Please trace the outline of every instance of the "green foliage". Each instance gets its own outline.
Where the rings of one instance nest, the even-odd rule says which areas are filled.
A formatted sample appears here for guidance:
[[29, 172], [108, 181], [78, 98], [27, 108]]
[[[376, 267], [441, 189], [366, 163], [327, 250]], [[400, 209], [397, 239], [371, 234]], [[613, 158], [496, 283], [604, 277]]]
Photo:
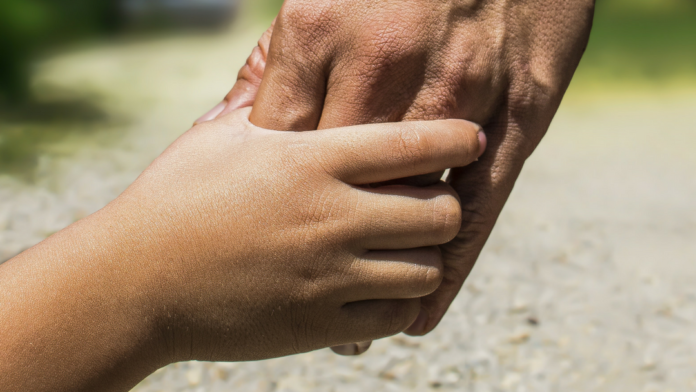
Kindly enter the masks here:
[[0, 5], [0, 52], [2, 56], [0, 63], [0, 97], [8, 101], [16, 101], [26, 99], [29, 73], [28, 65], [32, 58], [41, 50], [70, 41], [102, 33], [114, 27], [116, 21], [115, 2], [108, 0], [1, 0]]
[[282, 6], [283, 2], [283, 0], [261, 0], [260, 2], [262, 7], [263, 7], [268, 14], [272, 14], [274, 16], [276, 15]]
[[696, 80], [696, 2], [692, 0], [598, 0], [594, 26], [587, 51], [577, 75], [577, 82], [588, 83], [620, 82], [641, 83], [645, 82], [661, 85], [673, 80]]
[[[8, 173], [24, 179], [31, 180], [40, 156], [47, 153], [65, 152], [69, 151], [72, 143], [64, 143], [65, 140], [73, 139], [83, 141], [88, 135], [119, 123], [114, 117], [99, 106], [99, 96], [88, 95], [78, 98], [61, 97], [57, 100], [31, 100], [23, 104], [10, 107], [0, 107], [0, 174]], [[54, 148], [62, 144], [58, 151]]]
[[257, 18], [261, 19], [262, 23], [267, 23], [271, 20], [277, 15], [283, 4], [284, 0], [246, 0], [247, 6], [252, 12], [250, 13]]

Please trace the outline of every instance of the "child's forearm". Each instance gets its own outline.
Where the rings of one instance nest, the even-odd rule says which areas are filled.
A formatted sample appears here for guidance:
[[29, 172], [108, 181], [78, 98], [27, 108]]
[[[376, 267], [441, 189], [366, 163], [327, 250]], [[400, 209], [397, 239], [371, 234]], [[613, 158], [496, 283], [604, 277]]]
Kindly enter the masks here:
[[148, 260], [137, 260], [123, 228], [109, 223], [108, 211], [104, 210], [54, 235], [42, 243], [0, 266], [0, 383], [2, 391], [125, 391], [165, 363], [160, 360], [163, 356], [156, 331], [156, 311], [147, 301], [150, 296], [145, 293], [147, 277], [139, 276], [137, 268], [132, 268], [133, 263], [142, 263]]
[[125, 391], [160, 366], [182, 360], [239, 361], [272, 358], [355, 341], [366, 341], [399, 333], [412, 324], [420, 309], [420, 298], [436, 291], [442, 280], [442, 255], [437, 246], [455, 238], [461, 222], [461, 207], [451, 188], [443, 183], [427, 187], [386, 186], [375, 190], [359, 186], [466, 165], [478, 158], [485, 141], [477, 125], [457, 120], [371, 125], [304, 133], [277, 132], [258, 128], [248, 123], [248, 108], [191, 129], [164, 152], [122, 195], [101, 211], [65, 229], [0, 267], [0, 381], [3, 391]]

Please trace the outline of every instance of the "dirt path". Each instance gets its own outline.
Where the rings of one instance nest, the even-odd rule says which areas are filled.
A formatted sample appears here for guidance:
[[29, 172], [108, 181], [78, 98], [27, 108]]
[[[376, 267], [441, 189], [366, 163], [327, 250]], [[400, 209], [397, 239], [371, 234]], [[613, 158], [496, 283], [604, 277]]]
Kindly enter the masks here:
[[[565, 104], [546, 139], [528, 163], [504, 213], [475, 270], [447, 317], [434, 333], [420, 340], [401, 336], [376, 342], [367, 354], [358, 358], [337, 357], [327, 350], [269, 361], [239, 364], [184, 363], [161, 369], [133, 391], [536, 391], [683, 391], [696, 389], [696, 195], [696, 115], [696, 91], [672, 95]], [[44, 77], [108, 93], [105, 102], [129, 120], [109, 130], [125, 132], [123, 139], [111, 145], [92, 144], [69, 156], [47, 157], [39, 168], [44, 171], [36, 185], [25, 185], [11, 178], [0, 178], [0, 253], [8, 256], [106, 203], [121, 191], [191, 120], [214, 104], [233, 80], [235, 67], [242, 62], [258, 31], [242, 38], [187, 38], [144, 44], [116, 46], [57, 59], [45, 65]]]

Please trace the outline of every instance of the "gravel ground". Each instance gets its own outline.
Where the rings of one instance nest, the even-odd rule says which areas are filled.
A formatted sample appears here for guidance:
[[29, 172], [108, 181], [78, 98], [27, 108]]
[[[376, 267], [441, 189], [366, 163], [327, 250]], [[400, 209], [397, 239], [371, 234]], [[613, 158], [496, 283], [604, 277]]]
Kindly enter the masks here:
[[[369, 353], [357, 358], [338, 357], [327, 350], [261, 362], [245, 363], [180, 363], [161, 369], [135, 388], [134, 392], [167, 391], [558, 391], [683, 391], [696, 389], [696, 240], [696, 154], [692, 153], [696, 144], [696, 91], [610, 98], [593, 102], [575, 100], [564, 105], [546, 139], [529, 162], [475, 270], [438, 330], [420, 339], [400, 336], [375, 342]], [[44, 64], [39, 75], [49, 84], [76, 85], [102, 93], [106, 107], [129, 119], [123, 124], [109, 126], [108, 132], [121, 132], [124, 136], [111, 144], [88, 143], [72, 155], [42, 157], [36, 183], [28, 184], [10, 177], [0, 177], [0, 260], [5, 259], [79, 218], [98, 209], [121, 192], [159, 152], [224, 93], [259, 31], [235, 37], [180, 38], [147, 43], [115, 45], [57, 58]]]

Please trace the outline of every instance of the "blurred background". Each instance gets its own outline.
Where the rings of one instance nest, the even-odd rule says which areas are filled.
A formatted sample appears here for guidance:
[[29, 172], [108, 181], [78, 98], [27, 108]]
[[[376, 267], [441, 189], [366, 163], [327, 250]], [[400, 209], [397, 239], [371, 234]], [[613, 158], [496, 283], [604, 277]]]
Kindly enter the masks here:
[[[696, 0], [599, 0], [591, 43], [549, 134], [529, 161], [472, 276], [437, 332], [419, 340], [401, 336], [376, 342], [370, 352], [359, 358], [340, 358], [325, 350], [300, 356], [246, 364], [181, 363], [159, 370], [134, 391], [466, 391], [683, 391], [696, 389], [696, 212]], [[99, 209], [118, 195], [163, 149], [225, 95], [253, 46], [279, 9], [282, 0], [3, 0], [0, 4], [0, 194], [0, 263], [71, 223]]]

